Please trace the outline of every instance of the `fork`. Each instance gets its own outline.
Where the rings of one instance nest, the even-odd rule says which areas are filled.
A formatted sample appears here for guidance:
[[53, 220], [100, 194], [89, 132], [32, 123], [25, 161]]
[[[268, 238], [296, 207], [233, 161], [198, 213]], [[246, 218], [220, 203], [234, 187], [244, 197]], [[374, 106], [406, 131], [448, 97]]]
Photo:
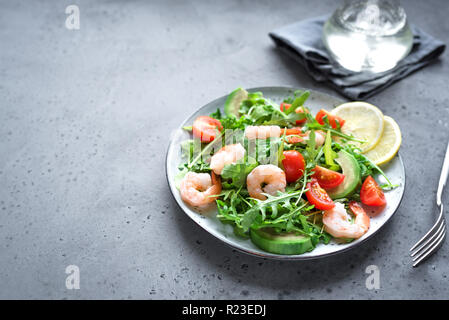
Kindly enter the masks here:
[[439, 215], [437, 221], [427, 233], [410, 249], [414, 264], [413, 267], [417, 266], [428, 257], [438, 250], [439, 246], [443, 241], [446, 234], [446, 223], [443, 215], [444, 211], [444, 207], [442, 201], [442, 193], [447, 181], [447, 179], [449, 172], [449, 143], [448, 143], [437, 191], [436, 200], [439, 211]]

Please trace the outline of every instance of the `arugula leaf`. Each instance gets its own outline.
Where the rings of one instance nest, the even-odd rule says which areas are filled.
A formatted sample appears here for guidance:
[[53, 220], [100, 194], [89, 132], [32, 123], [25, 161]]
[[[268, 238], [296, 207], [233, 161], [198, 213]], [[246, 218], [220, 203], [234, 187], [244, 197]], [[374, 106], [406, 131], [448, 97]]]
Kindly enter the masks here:
[[251, 109], [251, 112], [248, 113], [248, 116], [253, 120], [254, 124], [261, 124], [271, 119], [272, 114], [275, 112], [273, 107], [270, 105], [258, 105]]
[[248, 98], [242, 101], [240, 105], [239, 113], [244, 114], [248, 114], [250, 109], [254, 106], [259, 105], [264, 105], [266, 101], [266, 100], [261, 92], [254, 92], [252, 93], [248, 93]]
[[259, 164], [255, 161], [250, 164], [245, 162], [246, 163], [238, 163], [225, 165], [222, 171], [221, 176], [223, 179], [227, 179], [231, 180], [231, 184], [225, 181], [222, 182], [223, 187], [228, 188], [239, 188], [245, 185], [247, 175]]
[[259, 215], [260, 208], [259, 210], [257, 207], [253, 207], [244, 214], [241, 224], [242, 228], [245, 232], [248, 231], [251, 226], [255, 220]]
[[220, 119], [220, 121], [223, 127], [223, 131], [230, 130], [244, 130], [247, 125], [250, 125], [254, 123], [251, 119], [244, 115], [241, 116], [241, 117], [237, 119], [236, 117], [228, 117]]
[[314, 169], [316, 165], [316, 159], [319, 151], [316, 148], [315, 135], [315, 131], [311, 130], [308, 138], [306, 147], [303, 151], [302, 153], [305, 160], [306, 165], [306, 169], [310, 171]]
[[284, 130], [280, 142], [281, 140], [280, 146], [278, 149], [278, 155], [277, 153], [278, 159], [278, 167], [280, 167], [283, 171], [284, 169], [284, 167], [282, 162], [285, 158], [284, 153], [283, 155], [285, 140], [286, 130]]
[[330, 170], [338, 171], [340, 167], [334, 162], [334, 160], [337, 156], [337, 155], [332, 149], [332, 140], [330, 131], [327, 131], [324, 147], [325, 162], [327, 166], [328, 166]]
[[302, 90], [295, 90], [293, 94], [293, 96], [287, 97], [283, 102], [285, 103], [292, 104], [297, 97], [302, 95], [305, 92]]
[[222, 114], [219, 108], [217, 108], [217, 109], [214, 113], [210, 114], [210, 117], [220, 120], [222, 119]]
[[285, 112], [287, 115], [295, 111], [298, 107], [303, 105], [310, 95], [310, 92], [308, 91], [304, 91], [298, 96], [300, 97], [296, 97], [291, 105], [291, 107], [286, 110], [285, 111]]
[[[305, 118], [305, 114], [299, 113], [291, 112], [292, 108], [288, 108], [288, 114], [280, 110], [279, 106], [257, 94], [255, 97], [250, 97], [242, 102], [240, 112], [246, 115], [246, 117], [252, 121], [253, 125], [277, 125], [285, 127], [286, 126], [295, 125], [297, 120], [301, 120]], [[302, 93], [304, 94], [297, 98], [297, 103], [301, 103], [306, 99], [308, 95], [307, 93]]]
[[[283, 127], [295, 126], [297, 120], [301, 120], [305, 118], [305, 114], [303, 113], [290, 113], [287, 115], [281, 111], [279, 110], [275, 110], [272, 114], [270, 119], [263, 122], [262, 124], [267, 125], [277, 125]], [[291, 108], [287, 109], [290, 110]]]
[[244, 230], [248, 230], [249, 228], [258, 216], [260, 211], [262, 216], [262, 220], [265, 220], [266, 212], [267, 208], [272, 208], [272, 205], [276, 205], [287, 206], [292, 205], [288, 202], [294, 197], [299, 198], [302, 196], [303, 190], [300, 191], [298, 191], [291, 193], [283, 193], [279, 192], [277, 196], [273, 196], [269, 194], [264, 194], [267, 198], [266, 200], [262, 200], [254, 199], [257, 203], [253, 207], [244, 214], [242, 222], [242, 226]]

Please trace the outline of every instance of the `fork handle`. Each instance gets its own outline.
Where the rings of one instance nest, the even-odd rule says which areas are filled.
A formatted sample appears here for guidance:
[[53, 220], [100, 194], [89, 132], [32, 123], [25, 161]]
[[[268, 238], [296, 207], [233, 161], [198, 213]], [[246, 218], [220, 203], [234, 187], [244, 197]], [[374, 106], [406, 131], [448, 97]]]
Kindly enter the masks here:
[[442, 193], [447, 181], [448, 176], [449, 172], [449, 143], [448, 143], [442, 169], [438, 187], [437, 194], [437, 205], [440, 206], [442, 202]]

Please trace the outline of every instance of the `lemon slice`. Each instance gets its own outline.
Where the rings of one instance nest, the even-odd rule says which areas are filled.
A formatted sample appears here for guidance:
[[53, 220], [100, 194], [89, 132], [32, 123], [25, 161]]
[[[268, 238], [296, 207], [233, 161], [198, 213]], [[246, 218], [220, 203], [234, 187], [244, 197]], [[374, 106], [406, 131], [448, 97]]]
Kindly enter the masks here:
[[383, 133], [381, 137], [380, 142], [372, 149], [364, 154], [377, 165], [380, 165], [388, 162], [395, 156], [399, 149], [402, 141], [401, 132], [398, 124], [390, 117], [384, 115], [384, 121], [385, 123]]
[[356, 101], [342, 104], [331, 111], [331, 114], [344, 118], [345, 122], [342, 128], [342, 132], [346, 134], [351, 135], [360, 140], [364, 140], [366, 142], [362, 143], [352, 141], [351, 143], [358, 146], [364, 153], [372, 149], [379, 143], [384, 127], [384, 119], [382, 111], [375, 106], [365, 102]]

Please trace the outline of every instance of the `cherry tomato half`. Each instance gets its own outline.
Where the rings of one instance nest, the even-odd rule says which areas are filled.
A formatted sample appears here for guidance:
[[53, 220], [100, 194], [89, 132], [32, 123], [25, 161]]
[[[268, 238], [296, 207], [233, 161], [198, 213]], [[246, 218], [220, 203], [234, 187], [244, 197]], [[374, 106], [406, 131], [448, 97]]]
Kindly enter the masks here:
[[306, 186], [308, 190], [306, 193], [306, 196], [309, 202], [313, 205], [315, 205], [315, 209], [316, 208], [320, 210], [329, 210], [335, 207], [335, 205], [333, 201], [329, 196], [326, 191], [322, 188], [321, 187], [316, 179], [312, 178], [312, 179]]
[[[283, 111], [283, 112], [291, 107], [291, 104], [288, 104], [283, 102], [280, 106], [281, 111]], [[299, 125], [300, 125], [304, 124], [307, 120], [305, 117], [304, 119], [298, 120], [296, 120], [296, 124]], [[294, 111], [297, 113], [304, 113], [303, 108], [299, 107]]]
[[340, 173], [323, 167], [317, 166], [316, 166], [314, 170], [314, 175], [313, 173], [312, 177], [316, 178], [320, 186], [325, 189], [330, 189], [336, 187], [341, 184], [344, 180], [345, 176], [344, 175]]
[[337, 124], [336, 121], [337, 119], [341, 127], [343, 127], [345, 120], [338, 116], [333, 115], [323, 109], [322, 109], [317, 113], [316, 118], [316, 119], [322, 126], [324, 123], [323, 117], [327, 115], [327, 118], [332, 128], [337, 128]]
[[360, 198], [362, 202], [366, 205], [373, 206], [384, 206], [386, 203], [386, 199], [384, 194], [382, 190], [378, 185], [376, 181], [370, 176], [368, 176], [363, 183], [360, 193]]
[[223, 128], [219, 120], [212, 118], [208, 116], [199, 116], [194, 122], [192, 127], [193, 131], [193, 137], [200, 138], [202, 143], [208, 143], [214, 140], [218, 134]]
[[305, 165], [305, 161], [301, 153], [295, 150], [291, 150], [287, 151], [284, 151], [283, 154], [285, 158], [281, 161], [284, 168], [284, 171], [286, 175], [286, 181], [289, 183], [294, 182], [303, 176], [304, 172]]

